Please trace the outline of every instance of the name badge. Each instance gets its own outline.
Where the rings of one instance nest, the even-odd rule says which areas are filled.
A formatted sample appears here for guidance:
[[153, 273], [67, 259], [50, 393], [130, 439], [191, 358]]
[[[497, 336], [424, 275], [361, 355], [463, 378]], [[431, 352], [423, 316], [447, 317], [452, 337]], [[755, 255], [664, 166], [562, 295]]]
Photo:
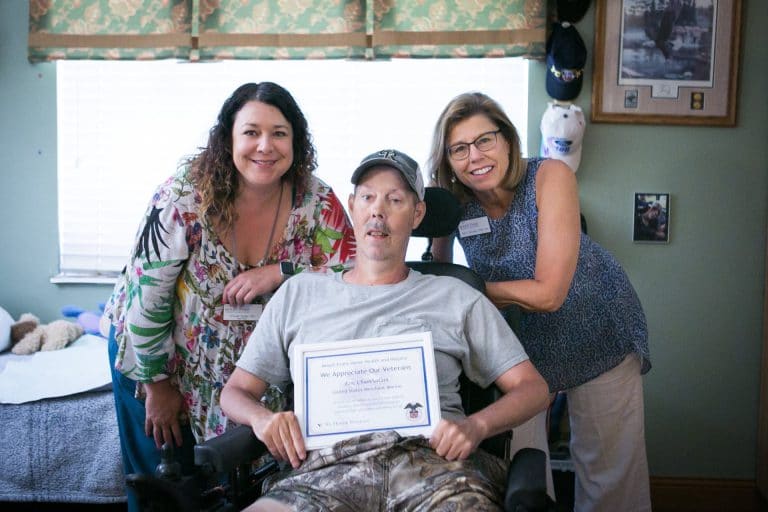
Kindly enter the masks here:
[[263, 305], [259, 304], [247, 304], [239, 306], [235, 306], [230, 304], [224, 304], [223, 317], [225, 321], [253, 321], [258, 320], [262, 313], [263, 309]]
[[489, 233], [491, 232], [488, 217], [486, 216], [476, 218], [467, 220], [460, 222], [458, 227], [460, 236], [462, 238]]

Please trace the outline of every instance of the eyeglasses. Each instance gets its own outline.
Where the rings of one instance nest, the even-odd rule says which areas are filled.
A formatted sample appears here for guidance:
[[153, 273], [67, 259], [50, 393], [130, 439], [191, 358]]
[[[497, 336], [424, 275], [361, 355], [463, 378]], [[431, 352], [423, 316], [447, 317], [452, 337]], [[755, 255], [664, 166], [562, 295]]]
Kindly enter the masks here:
[[479, 151], [484, 152], [488, 151], [494, 148], [497, 142], [497, 134], [502, 130], [498, 129], [497, 130], [486, 132], [478, 136], [474, 141], [467, 143], [459, 143], [452, 146], [448, 147], [447, 152], [450, 158], [457, 160], [463, 160], [468, 158], [470, 151], [470, 146], [474, 145]]

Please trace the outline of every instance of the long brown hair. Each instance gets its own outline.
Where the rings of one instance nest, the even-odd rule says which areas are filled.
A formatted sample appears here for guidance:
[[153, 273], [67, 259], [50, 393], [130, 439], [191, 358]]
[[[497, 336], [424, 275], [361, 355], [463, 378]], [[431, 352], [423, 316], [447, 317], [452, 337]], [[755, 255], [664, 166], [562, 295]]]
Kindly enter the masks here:
[[429, 160], [429, 166], [431, 181], [440, 187], [451, 191], [463, 205], [475, 196], [471, 190], [454, 177], [447, 150], [447, 138], [454, 127], [459, 123], [477, 114], [485, 115], [495, 124], [509, 145], [509, 167], [506, 172], [506, 178], [503, 185], [507, 190], [513, 190], [524, 176], [525, 166], [520, 149], [520, 140], [517, 130], [498, 103], [483, 93], [477, 92], [472, 92], [459, 95], [449, 102], [436, 123]]
[[232, 133], [234, 120], [238, 112], [250, 101], [256, 101], [270, 105], [278, 109], [290, 124], [293, 132], [293, 164], [282, 178], [296, 185], [297, 197], [301, 195], [306, 187], [309, 176], [317, 167], [316, 154], [305, 116], [289, 92], [281, 86], [271, 82], [245, 83], [237, 88], [224, 103], [218, 115], [216, 124], [210, 129], [207, 144], [199, 153], [189, 158], [186, 163], [190, 166], [190, 176], [201, 198], [201, 212], [226, 231], [232, 228], [236, 219], [234, 201], [237, 196], [239, 184], [239, 174], [235, 166], [232, 153], [233, 140]]

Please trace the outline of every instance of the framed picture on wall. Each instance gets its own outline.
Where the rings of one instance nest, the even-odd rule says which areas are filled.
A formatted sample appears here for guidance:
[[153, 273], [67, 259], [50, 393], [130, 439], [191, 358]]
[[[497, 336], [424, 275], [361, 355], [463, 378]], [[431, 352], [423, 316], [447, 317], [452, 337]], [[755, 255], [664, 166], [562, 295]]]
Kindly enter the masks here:
[[735, 126], [742, 0], [671, 0], [663, 1], [633, 0], [597, 0], [593, 87], [591, 119], [595, 122]]
[[668, 243], [670, 230], [670, 193], [634, 193], [633, 228], [633, 241], [647, 243]]

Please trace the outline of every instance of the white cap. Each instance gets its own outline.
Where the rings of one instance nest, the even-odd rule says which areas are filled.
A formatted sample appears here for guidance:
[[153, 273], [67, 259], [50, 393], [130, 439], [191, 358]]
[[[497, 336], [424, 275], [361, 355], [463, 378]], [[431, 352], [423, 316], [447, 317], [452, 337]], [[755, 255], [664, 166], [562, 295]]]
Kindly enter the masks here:
[[573, 104], [557, 104], [550, 102], [542, 117], [540, 127], [542, 137], [540, 155], [542, 157], [562, 160], [571, 168], [574, 173], [578, 170], [581, 158], [583, 137], [585, 126], [584, 116], [581, 108]]

